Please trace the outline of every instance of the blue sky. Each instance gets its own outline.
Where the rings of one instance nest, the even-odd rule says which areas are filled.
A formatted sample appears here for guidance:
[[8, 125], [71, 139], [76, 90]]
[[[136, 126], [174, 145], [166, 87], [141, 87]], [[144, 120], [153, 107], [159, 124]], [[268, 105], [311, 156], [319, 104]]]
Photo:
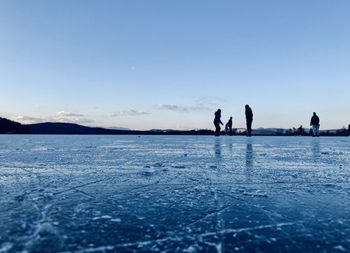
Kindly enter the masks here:
[[339, 128], [350, 124], [350, 0], [286, 0], [178, 1], [127, 0], [123, 1], [72, 1], [68, 0], [52, 1], [33, 1], [1, 0], [0, 8], [0, 116], [23, 122], [63, 121], [74, 122], [86, 125], [110, 127], [117, 126], [135, 129], [169, 128], [180, 129], [211, 128], [215, 110], [221, 107], [223, 122], [232, 116], [234, 127], [245, 127], [244, 104], [250, 104], [254, 114], [253, 128], [264, 127], [279, 127], [284, 128], [308, 126], [313, 111], [317, 112], [321, 120], [321, 128]]

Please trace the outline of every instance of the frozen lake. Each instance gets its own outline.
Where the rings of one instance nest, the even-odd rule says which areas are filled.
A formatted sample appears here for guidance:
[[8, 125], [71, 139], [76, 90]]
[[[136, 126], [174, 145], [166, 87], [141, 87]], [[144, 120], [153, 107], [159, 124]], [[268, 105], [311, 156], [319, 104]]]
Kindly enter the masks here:
[[135, 251], [202, 252], [350, 252], [350, 138], [342, 137], [267, 137], [161, 136], [64, 136], [0, 135], [0, 252], [131, 252]]

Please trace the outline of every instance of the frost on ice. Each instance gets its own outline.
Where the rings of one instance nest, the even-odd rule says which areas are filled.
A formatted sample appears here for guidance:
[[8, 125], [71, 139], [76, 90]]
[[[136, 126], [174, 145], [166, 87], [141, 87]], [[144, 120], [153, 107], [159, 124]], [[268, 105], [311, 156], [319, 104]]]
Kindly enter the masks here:
[[142, 251], [197, 252], [203, 251], [216, 252], [346, 252], [350, 251], [350, 157], [350, 138], [257, 137], [165, 136], [13, 136], [1, 135], [0, 140], [0, 252], [101, 252]]

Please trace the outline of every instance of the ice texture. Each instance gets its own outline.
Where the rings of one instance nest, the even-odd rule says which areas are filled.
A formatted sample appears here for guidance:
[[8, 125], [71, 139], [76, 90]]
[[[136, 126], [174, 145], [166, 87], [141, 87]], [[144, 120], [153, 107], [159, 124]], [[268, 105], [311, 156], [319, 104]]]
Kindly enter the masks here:
[[147, 252], [151, 251], [174, 252], [350, 252], [350, 138], [340, 137], [255, 137], [249, 138], [242, 136], [104, 136], [0, 135], [0, 252]]

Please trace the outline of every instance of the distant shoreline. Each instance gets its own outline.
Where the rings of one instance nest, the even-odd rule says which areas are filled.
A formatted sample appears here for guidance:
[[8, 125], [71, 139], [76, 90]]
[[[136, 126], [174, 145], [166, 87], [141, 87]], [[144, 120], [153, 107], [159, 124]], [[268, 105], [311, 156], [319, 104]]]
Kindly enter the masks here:
[[[216, 136], [213, 134], [190, 134], [168, 133], [160, 134], [155, 133], [143, 134], [81, 134], [71, 133], [73, 134], [65, 133], [59, 133], [61, 134], [53, 133], [34, 133], [36, 134], [28, 133], [0, 133], [0, 136], [10, 135], [13, 136], [17, 136], [21, 135], [23, 136], [27, 135], [38, 136], [42, 135], [45, 136], [53, 135], [51, 136], [212, 136]], [[311, 135], [304, 135], [300, 136], [288, 135], [264, 135], [260, 134], [258, 135], [252, 134], [251, 138], [252, 137], [305, 137], [314, 137]], [[240, 136], [244, 137], [248, 137], [247, 136], [243, 134], [229, 135], [223, 134], [215, 137], [240, 137]], [[320, 137], [350, 137], [347, 135], [326, 135], [320, 134]]]
[[[23, 124], [6, 119], [0, 117], [0, 134], [22, 134], [45, 135], [191, 135], [195, 136], [198, 135], [209, 136], [214, 135], [214, 131], [206, 129], [190, 130], [178, 130], [168, 129], [164, 130], [160, 129], [146, 130], [130, 130], [110, 129], [98, 127], [89, 127], [71, 123], [50, 122], [33, 124]], [[292, 129], [270, 128], [260, 128], [251, 130], [254, 136], [295, 136], [296, 132]], [[349, 134], [347, 129], [343, 128], [342, 129], [328, 130], [320, 130], [320, 136], [348, 136]], [[232, 136], [242, 136], [246, 135], [245, 129], [240, 128], [238, 129], [233, 129], [233, 133]], [[308, 129], [304, 129], [302, 136], [312, 136]], [[221, 135], [225, 135], [225, 131], [221, 131]]]

